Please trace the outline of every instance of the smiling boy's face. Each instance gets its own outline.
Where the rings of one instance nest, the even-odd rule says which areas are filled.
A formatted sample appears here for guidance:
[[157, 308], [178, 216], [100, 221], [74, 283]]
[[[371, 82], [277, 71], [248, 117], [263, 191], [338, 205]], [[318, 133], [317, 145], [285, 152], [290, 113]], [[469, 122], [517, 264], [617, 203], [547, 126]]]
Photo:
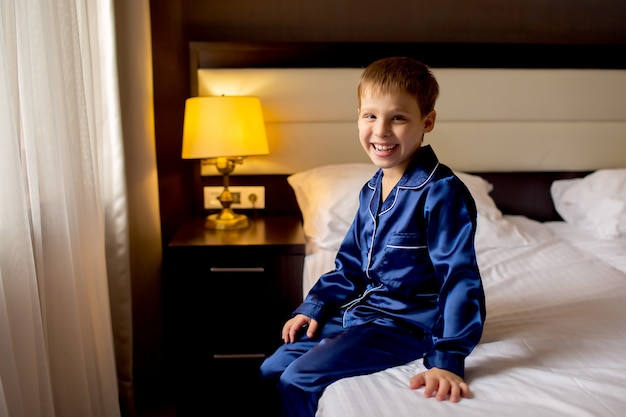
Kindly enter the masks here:
[[365, 89], [360, 99], [360, 106], [358, 117], [359, 140], [362, 146], [372, 161], [374, 165], [384, 170], [386, 175], [401, 176], [408, 165], [414, 153], [421, 147], [424, 133], [430, 132], [434, 127], [436, 114], [434, 110], [427, 115], [422, 116], [419, 107], [415, 98], [405, 92], [384, 93], [370, 89]]

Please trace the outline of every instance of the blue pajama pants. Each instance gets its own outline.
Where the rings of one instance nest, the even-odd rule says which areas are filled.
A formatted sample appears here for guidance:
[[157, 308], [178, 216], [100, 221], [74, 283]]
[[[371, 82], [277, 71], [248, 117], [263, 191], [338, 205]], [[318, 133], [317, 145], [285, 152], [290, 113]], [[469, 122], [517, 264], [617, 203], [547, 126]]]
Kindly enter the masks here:
[[373, 322], [349, 328], [343, 328], [340, 315], [324, 324], [316, 336], [311, 340], [304, 334], [294, 343], [285, 344], [278, 348], [274, 354], [265, 359], [260, 368], [261, 378], [277, 386], [282, 417], [314, 417], [319, 399], [324, 389], [333, 382], [346, 377], [373, 373], [394, 366], [401, 365], [422, 357], [431, 347], [430, 337], [427, 342], [422, 334], [416, 334], [404, 327], [388, 324], [383, 325]]

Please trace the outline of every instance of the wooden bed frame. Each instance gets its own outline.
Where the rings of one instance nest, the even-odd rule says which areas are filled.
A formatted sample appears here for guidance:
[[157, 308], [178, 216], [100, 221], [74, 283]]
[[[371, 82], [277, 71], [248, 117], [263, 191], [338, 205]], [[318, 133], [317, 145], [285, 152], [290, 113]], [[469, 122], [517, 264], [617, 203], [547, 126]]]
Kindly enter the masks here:
[[[352, 67], [361, 68], [376, 59], [391, 54], [413, 56], [433, 66], [463, 68], [580, 68], [585, 65], [591, 65], [595, 68], [621, 68], [612, 51], [593, 49], [597, 60], [581, 59], [555, 61], [555, 57], [545, 56], [540, 61], [536, 52], [543, 47], [539, 45], [506, 46], [506, 50], [496, 45], [484, 45], [480, 50], [484, 52], [475, 57], [461, 57], [457, 54], [440, 54], [441, 45], [401, 43], [265, 43], [220, 42], [191, 42], [189, 46], [190, 70], [190, 96], [198, 95], [198, 68], [305, 68]], [[540, 221], [559, 220], [550, 196], [550, 185], [554, 180], [581, 177], [589, 174], [591, 170], [561, 170], [549, 171], [544, 170], [536, 172], [472, 172], [485, 178], [495, 186], [492, 196], [504, 214], [521, 214]], [[263, 185], [266, 190], [266, 208], [255, 215], [287, 215], [300, 214], [293, 191], [287, 182], [288, 174], [266, 175], [239, 175], [235, 172], [230, 178], [230, 185]], [[221, 185], [223, 179], [219, 176], [201, 176], [199, 163], [195, 173], [196, 185], [195, 199], [197, 207], [202, 207], [202, 187], [208, 185]], [[501, 51], [498, 59], [494, 59], [494, 51]], [[578, 53], [566, 56], [580, 57]]]

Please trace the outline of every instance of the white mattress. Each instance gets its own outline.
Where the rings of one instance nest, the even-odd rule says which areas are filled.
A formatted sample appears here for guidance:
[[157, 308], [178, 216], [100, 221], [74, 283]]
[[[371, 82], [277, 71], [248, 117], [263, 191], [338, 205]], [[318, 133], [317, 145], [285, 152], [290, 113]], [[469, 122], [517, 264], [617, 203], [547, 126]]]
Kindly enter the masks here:
[[[593, 416], [626, 416], [626, 273], [597, 256], [582, 245], [576, 246], [546, 226], [533, 225], [537, 240], [525, 246], [478, 250], [478, 255], [487, 298], [487, 318], [482, 341], [466, 360], [466, 377], [474, 397], [455, 404], [424, 398], [422, 389], [413, 391], [408, 388], [409, 378], [423, 369], [421, 360], [370, 375], [343, 379], [329, 386], [320, 400], [317, 417], [492, 416], [504, 417]], [[332, 268], [334, 252], [316, 249], [305, 260], [305, 292], [322, 271]]]

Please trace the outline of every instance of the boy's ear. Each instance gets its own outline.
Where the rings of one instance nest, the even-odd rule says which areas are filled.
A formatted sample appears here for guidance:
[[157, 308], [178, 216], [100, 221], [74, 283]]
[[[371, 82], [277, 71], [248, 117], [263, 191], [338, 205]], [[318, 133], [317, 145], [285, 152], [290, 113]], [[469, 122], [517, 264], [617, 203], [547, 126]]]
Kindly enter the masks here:
[[436, 112], [437, 111], [433, 110], [424, 118], [424, 131], [427, 133], [432, 131], [434, 127], [436, 118]]

